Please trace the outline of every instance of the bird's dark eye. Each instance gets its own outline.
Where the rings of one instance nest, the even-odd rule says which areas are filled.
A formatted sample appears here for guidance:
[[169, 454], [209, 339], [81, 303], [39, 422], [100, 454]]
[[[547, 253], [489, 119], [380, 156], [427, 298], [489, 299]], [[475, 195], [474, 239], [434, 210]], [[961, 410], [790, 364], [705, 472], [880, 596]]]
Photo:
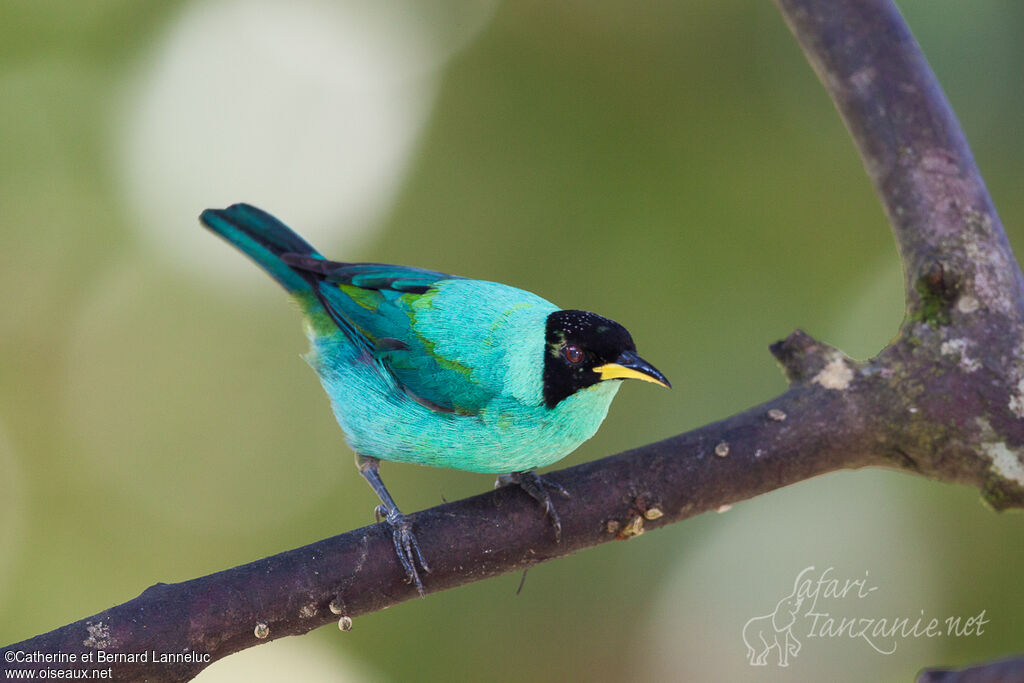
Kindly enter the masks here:
[[563, 348], [563, 355], [567, 361], [573, 364], [578, 364], [583, 360], [584, 354], [582, 350], [577, 345], [568, 345]]

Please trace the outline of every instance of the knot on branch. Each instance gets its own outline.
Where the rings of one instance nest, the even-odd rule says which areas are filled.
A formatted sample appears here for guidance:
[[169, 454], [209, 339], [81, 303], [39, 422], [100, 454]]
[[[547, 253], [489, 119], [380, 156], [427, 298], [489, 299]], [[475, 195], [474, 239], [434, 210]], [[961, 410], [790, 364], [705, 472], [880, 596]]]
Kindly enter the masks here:
[[780, 364], [790, 384], [813, 381], [828, 389], [845, 389], [854, 378], [853, 362], [837, 349], [816, 340], [798, 328], [786, 338], [771, 345], [769, 350]]
[[912, 304], [909, 318], [936, 327], [949, 325], [951, 321], [951, 310], [958, 297], [960, 288], [959, 278], [955, 272], [939, 261], [932, 261], [917, 278], [915, 288], [918, 298], [916, 305]]

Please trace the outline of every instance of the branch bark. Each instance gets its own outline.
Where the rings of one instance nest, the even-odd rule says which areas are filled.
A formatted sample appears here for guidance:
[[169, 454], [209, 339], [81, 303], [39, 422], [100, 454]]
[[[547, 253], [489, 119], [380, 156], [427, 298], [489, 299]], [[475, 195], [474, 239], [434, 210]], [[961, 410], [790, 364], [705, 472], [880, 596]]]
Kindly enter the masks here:
[[[434, 571], [425, 578], [428, 593], [522, 568], [610, 540], [622, 539], [833, 470], [880, 465], [979, 488], [993, 508], [1024, 507], [1024, 281], [963, 135], [933, 75], [890, 0], [777, 0], [778, 6], [849, 128], [892, 224], [906, 273], [907, 315], [897, 339], [875, 359], [860, 363], [799, 331], [770, 348], [789, 378], [790, 388], [774, 400], [698, 430], [549, 475], [574, 495], [558, 504], [563, 526], [562, 543], [555, 544], [549, 525], [522, 491], [502, 489], [412, 514], [422, 549]], [[388, 529], [375, 525], [182, 584], [157, 584], [127, 603], [6, 648], [10, 651], [70, 653], [80, 658], [67, 668], [111, 668], [116, 679], [185, 680], [224, 655], [279, 637], [303, 633], [344, 616], [353, 618], [417, 596], [396, 562]], [[80, 657], [98, 652], [190, 654], [187, 662], [81, 663]], [[53, 667], [53, 663], [0, 663], [0, 669]]]
[[781, 11], [851, 133], [892, 226], [904, 267], [908, 311], [898, 338], [869, 366], [894, 380], [878, 396], [878, 422], [871, 427], [885, 433], [888, 445], [907, 455], [907, 466], [929, 476], [982, 487], [985, 499], [995, 508], [1020, 507], [1024, 498], [1024, 468], [1021, 448], [1024, 443], [1024, 384], [1024, 339], [1021, 321], [1024, 308], [1024, 280], [961, 129], [934, 76], [894, 5], [888, 0], [776, 0]]

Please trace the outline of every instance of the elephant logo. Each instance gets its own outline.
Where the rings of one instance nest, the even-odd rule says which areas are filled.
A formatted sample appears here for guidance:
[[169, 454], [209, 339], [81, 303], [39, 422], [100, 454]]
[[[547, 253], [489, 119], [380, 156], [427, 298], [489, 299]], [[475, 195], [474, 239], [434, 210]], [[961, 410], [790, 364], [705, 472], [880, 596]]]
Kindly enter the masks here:
[[794, 584], [792, 593], [781, 599], [772, 613], [749, 619], [744, 626], [742, 636], [747, 648], [747, 658], [752, 666], [766, 666], [772, 650], [777, 650], [778, 666], [788, 667], [790, 656], [796, 657], [802, 645], [793, 634], [792, 630], [804, 597], [798, 594], [800, 576]]

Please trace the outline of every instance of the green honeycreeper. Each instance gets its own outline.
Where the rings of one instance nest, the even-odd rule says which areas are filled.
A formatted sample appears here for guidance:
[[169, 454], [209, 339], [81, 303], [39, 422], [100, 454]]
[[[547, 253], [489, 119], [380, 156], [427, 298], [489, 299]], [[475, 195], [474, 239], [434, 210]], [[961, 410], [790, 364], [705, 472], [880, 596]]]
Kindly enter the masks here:
[[358, 468], [382, 501], [376, 511], [392, 528], [395, 549], [409, 581], [424, 594], [416, 564], [429, 572], [408, 519], [401, 513], [379, 476], [380, 459], [499, 474], [497, 485], [517, 484], [543, 505], [559, 539], [561, 526], [548, 489], [569, 496], [563, 488], [542, 479], [533, 470], [558, 461], [595, 434], [624, 378], [634, 378], [669, 387], [664, 375], [637, 355], [631, 335], [620, 324], [590, 312], [561, 309], [532, 293], [502, 284], [459, 277], [407, 266], [329, 261], [284, 224], [266, 212], [244, 203], [202, 212], [199, 220], [258, 264], [299, 302], [311, 348], [304, 358], [317, 373], [330, 400], [336, 418], [356, 456]]

